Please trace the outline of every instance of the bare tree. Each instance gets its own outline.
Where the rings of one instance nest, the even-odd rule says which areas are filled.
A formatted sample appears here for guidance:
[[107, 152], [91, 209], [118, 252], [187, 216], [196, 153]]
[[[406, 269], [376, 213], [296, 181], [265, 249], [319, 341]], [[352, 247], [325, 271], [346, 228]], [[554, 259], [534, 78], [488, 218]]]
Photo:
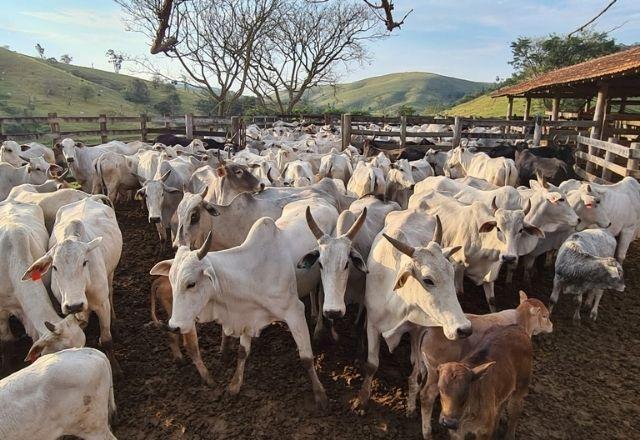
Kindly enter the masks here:
[[[263, 37], [269, 17], [276, 11], [283, 0], [218, 0], [214, 2], [207, 0], [116, 0], [123, 8], [127, 14], [129, 27], [146, 35], [151, 41], [151, 54], [161, 53], [179, 62], [184, 72], [194, 86], [204, 89], [211, 99], [218, 104], [218, 115], [225, 115], [228, 110], [244, 93], [256, 42]], [[163, 76], [150, 61], [139, 60], [145, 68]]]
[[[390, 32], [397, 28], [399, 28], [403, 25], [405, 20], [413, 11], [413, 9], [406, 13], [399, 22], [395, 21], [394, 16], [393, 17], [395, 6], [392, 0], [380, 0], [380, 2], [368, 0], [361, 0], [375, 13], [377, 18], [385, 24], [385, 28]], [[326, 3], [332, 0], [305, 0], [311, 3]]]
[[124, 55], [122, 54], [116, 53], [113, 49], [109, 49], [106, 53], [107, 59], [108, 57], [108, 62], [113, 65], [114, 71], [115, 73], [119, 73], [121, 69], [122, 65], [124, 61]]
[[66, 64], [70, 64], [73, 59], [69, 54], [64, 54], [60, 56], [60, 61]]
[[38, 42], [35, 47], [37, 52], [41, 59], [44, 59], [44, 55], [45, 51], [44, 47], [42, 47]]
[[250, 77], [250, 86], [262, 105], [275, 108], [281, 113], [290, 113], [303, 97], [306, 91], [315, 86], [334, 83], [336, 79], [336, 68], [339, 64], [363, 60], [366, 56], [365, 44], [368, 40], [384, 37], [379, 21], [368, 6], [360, 2], [348, 2], [337, 0], [320, 2], [296, 1], [289, 2], [273, 19], [276, 24], [264, 40], [258, 45], [254, 55]]

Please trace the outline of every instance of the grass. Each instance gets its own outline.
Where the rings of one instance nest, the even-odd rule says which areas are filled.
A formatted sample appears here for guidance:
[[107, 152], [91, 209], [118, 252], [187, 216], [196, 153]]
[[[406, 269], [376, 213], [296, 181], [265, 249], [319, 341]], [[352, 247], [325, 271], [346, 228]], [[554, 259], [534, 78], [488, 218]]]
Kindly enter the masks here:
[[[507, 98], [503, 97], [494, 99], [487, 95], [483, 95], [472, 100], [448, 109], [444, 113], [448, 115], [487, 117], [506, 117], [508, 104]], [[538, 114], [543, 115], [545, 110], [542, 100], [533, 99], [530, 114], [533, 116]], [[514, 99], [513, 111], [514, 115], [524, 115], [525, 99]]]

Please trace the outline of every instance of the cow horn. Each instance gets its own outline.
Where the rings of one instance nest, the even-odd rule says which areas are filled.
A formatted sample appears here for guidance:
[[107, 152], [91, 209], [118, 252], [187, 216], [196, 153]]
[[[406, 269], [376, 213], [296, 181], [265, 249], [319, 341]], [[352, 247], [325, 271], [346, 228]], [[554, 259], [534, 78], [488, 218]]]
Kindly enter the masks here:
[[61, 181], [66, 177], [69, 172], [69, 171], [68, 167], [64, 172], [56, 176], [55, 177], [56, 180]]
[[313, 234], [318, 240], [325, 235], [324, 233], [315, 221], [311, 213], [310, 207], [308, 206], [307, 206], [305, 214], [307, 223], [310, 229]]
[[527, 216], [531, 209], [531, 200], [529, 199], [528, 198], [527, 203], [524, 209], [524, 215]]
[[366, 219], [367, 213], [367, 208], [365, 207], [360, 215], [345, 235], [349, 240], [353, 241], [353, 240], [358, 233], [364, 223]]
[[204, 199], [208, 192], [208, 185], [206, 185], [203, 190], [200, 191], [199, 195]]
[[171, 173], [171, 170], [169, 170], [161, 176], [160, 180], [163, 182], [165, 182], [168, 178]]
[[44, 324], [47, 329], [51, 332], [55, 334], [57, 334], [56, 328], [55, 325], [48, 321], [44, 321]]
[[549, 185], [544, 176], [544, 175], [541, 174], [539, 170], [536, 170], [536, 178], [537, 180], [543, 188], [548, 189]]
[[494, 196], [491, 203], [491, 207], [494, 213], [497, 211], [498, 207], [496, 204], [496, 197]]
[[441, 221], [440, 217], [437, 215], [435, 216], [436, 222], [436, 224], [433, 236], [432, 241], [438, 244], [438, 245], [442, 245], [442, 240], [443, 230]]
[[201, 247], [197, 252], [197, 256], [198, 260], [202, 260], [207, 254], [209, 250], [212, 240], [212, 232], [210, 231], [207, 236], [205, 240], [205, 241]]
[[401, 242], [391, 237], [384, 233], [383, 234], [383, 235], [387, 241], [388, 241], [398, 250], [408, 256], [412, 258], [415, 252], [415, 248], [407, 244]]

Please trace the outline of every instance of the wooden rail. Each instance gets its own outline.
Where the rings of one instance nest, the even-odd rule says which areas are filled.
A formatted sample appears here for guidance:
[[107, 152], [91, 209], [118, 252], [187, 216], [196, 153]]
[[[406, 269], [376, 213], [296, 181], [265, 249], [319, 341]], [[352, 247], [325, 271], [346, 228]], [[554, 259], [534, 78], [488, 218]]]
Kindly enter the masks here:
[[640, 143], [637, 142], [631, 143], [629, 147], [614, 143], [611, 141], [604, 141], [582, 136], [578, 136], [576, 140], [576, 151], [575, 151], [576, 163], [574, 169], [577, 175], [584, 180], [593, 182], [606, 184], [618, 181], [627, 176], [631, 176], [636, 178], [640, 178], [640, 172], [638, 164], [640, 159]]
[[[187, 114], [182, 117], [151, 117], [145, 114], [137, 116], [108, 116], [104, 114], [96, 116], [59, 116], [55, 113], [51, 113], [46, 117], [0, 117], [0, 140], [11, 139], [19, 141], [40, 140], [50, 140], [54, 144], [63, 138], [68, 137], [76, 139], [99, 139], [99, 143], [105, 143], [111, 139], [134, 138], [148, 141], [150, 134], [170, 133], [189, 137], [198, 136], [205, 136], [222, 137], [239, 147], [245, 144], [243, 119], [238, 116], [226, 118], [220, 118]], [[24, 132], [7, 132], [11, 124], [35, 124], [40, 129]], [[69, 129], [67, 124], [83, 124], [82, 128]], [[116, 128], [117, 124], [127, 124], [127, 128]], [[86, 128], [92, 125], [96, 128]]]

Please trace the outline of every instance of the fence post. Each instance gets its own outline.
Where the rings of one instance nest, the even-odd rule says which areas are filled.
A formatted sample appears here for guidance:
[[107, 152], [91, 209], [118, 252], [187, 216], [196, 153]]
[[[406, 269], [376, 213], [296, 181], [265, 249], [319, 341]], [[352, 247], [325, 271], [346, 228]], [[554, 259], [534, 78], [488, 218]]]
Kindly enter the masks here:
[[406, 144], [407, 124], [407, 119], [404, 115], [400, 117], [400, 146], [401, 148], [405, 148]]
[[6, 137], [4, 136], [3, 125], [3, 121], [0, 117], [0, 141], [2, 141], [6, 140]]
[[324, 120], [324, 125], [330, 125], [331, 123], [331, 115], [327, 113], [325, 113], [323, 114]]
[[541, 142], [542, 132], [542, 117], [540, 116], [536, 116], [533, 137], [533, 146], [535, 147], [539, 147]]
[[627, 176], [630, 176], [634, 174], [634, 172], [638, 171], [639, 161], [637, 157], [640, 155], [640, 142], [634, 142], [630, 144], [629, 151], [629, 157], [627, 163]]
[[460, 144], [461, 140], [462, 128], [462, 117], [458, 116], [455, 116], [454, 123], [452, 146], [453, 148], [457, 148]]
[[[605, 166], [603, 166], [601, 177], [604, 181], [611, 182], [612, 172]], [[604, 159], [606, 163], [613, 163], [614, 161], [614, 155], [611, 151], [607, 150], [606, 149]], [[608, 140], [608, 142], [615, 143], [615, 138], [611, 137]]]
[[185, 115], [185, 133], [187, 138], [192, 139], [193, 139], [194, 125], [194, 117], [193, 113], [188, 113], [186, 114]]
[[142, 113], [141, 115], [140, 113], [140, 122], [141, 140], [145, 142], [147, 141], [147, 134], [148, 136], [147, 127], [147, 119], [146, 114]]
[[101, 143], [105, 143], [108, 141], [107, 124], [106, 114], [100, 114], [98, 119], [99, 123], [99, 129], [100, 133]]
[[234, 145], [237, 151], [241, 143], [240, 135], [241, 127], [241, 118], [238, 116], [231, 116], [231, 141]]
[[48, 113], [48, 123], [50, 127], [51, 133], [53, 136], [53, 145], [55, 146], [56, 143], [59, 142], [60, 138], [60, 126], [57, 117], [57, 113], [55, 112], [51, 112], [53, 113]]
[[343, 114], [342, 117], [341, 131], [342, 135], [342, 150], [344, 150], [350, 145], [351, 141], [351, 114]]

